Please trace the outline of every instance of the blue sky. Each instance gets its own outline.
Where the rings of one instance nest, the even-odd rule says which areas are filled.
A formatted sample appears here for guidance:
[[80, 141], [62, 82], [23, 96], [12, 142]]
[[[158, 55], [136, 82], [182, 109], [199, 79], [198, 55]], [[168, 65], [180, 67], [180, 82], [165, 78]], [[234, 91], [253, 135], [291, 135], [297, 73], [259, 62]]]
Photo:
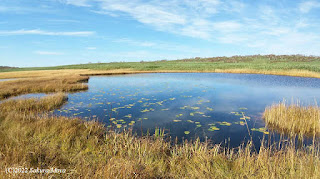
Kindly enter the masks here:
[[170, 59], [170, 60], [183, 58], [262, 54], [291, 54], [320, 55], [320, 0], [261, 0], [257, 1], [251, 0], [152, 0], [36, 0], [0, 0], [0, 65], [25, 67], [26, 66], [48, 66], [94, 62], [102, 62], [154, 60]]

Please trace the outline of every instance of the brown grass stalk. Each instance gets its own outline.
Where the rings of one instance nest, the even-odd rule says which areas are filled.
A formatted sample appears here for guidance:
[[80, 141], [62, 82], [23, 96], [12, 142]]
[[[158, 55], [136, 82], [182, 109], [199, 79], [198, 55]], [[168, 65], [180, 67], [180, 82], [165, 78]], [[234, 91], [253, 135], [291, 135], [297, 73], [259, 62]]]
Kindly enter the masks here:
[[320, 108], [317, 106], [303, 106], [298, 103], [296, 104], [287, 105], [284, 101], [283, 103], [276, 104], [266, 108], [263, 116], [268, 126], [289, 134], [310, 135], [320, 135]]

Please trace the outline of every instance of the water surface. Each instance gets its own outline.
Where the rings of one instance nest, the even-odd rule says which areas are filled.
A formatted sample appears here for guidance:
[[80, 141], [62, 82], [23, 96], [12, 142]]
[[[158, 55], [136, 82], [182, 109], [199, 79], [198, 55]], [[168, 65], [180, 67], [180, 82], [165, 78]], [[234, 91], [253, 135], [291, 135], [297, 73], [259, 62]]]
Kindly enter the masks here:
[[15, 79], [0, 79], [0, 82], [4, 81], [8, 81], [13, 80]]
[[[124, 128], [132, 127], [138, 134], [145, 133], [149, 130], [152, 133], [156, 127], [166, 129], [166, 133], [174, 138], [183, 139], [193, 139], [198, 137], [202, 140], [209, 139], [216, 143], [227, 143], [232, 147], [237, 146], [252, 136], [255, 143], [259, 143], [263, 136], [268, 134], [268, 129], [264, 128], [265, 124], [262, 119], [262, 114], [266, 106], [276, 103], [285, 99], [289, 101], [293, 99], [298, 99], [305, 105], [312, 105], [320, 99], [320, 79], [254, 74], [197, 73], [160, 73], [155, 74], [143, 74], [108, 76], [90, 77], [89, 83], [89, 91], [70, 94], [68, 103], [59, 110], [55, 110], [54, 114], [81, 117], [87, 119], [96, 119], [103, 122], [109, 127], [120, 130]], [[244, 125], [247, 121], [248, 127]]]

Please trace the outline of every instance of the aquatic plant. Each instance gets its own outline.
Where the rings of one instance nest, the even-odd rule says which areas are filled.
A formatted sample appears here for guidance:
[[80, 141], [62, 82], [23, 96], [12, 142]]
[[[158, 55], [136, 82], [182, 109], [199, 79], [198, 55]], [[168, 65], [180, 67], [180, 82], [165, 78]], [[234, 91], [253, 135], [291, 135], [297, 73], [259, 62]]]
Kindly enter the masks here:
[[222, 122], [216, 122], [220, 125], [225, 126], [231, 126], [232, 124], [228, 122], [224, 122], [226, 121]]
[[209, 131], [213, 131], [220, 130], [220, 128], [216, 128], [218, 127], [211, 125], [213, 126], [209, 126], [211, 127], [207, 130]]
[[252, 132], [253, 131], [261, 132], [265, 134], [269, 134], [269, 133], [265, 127], [260, 128], [256, 129], [258, 128], [251, 128]]

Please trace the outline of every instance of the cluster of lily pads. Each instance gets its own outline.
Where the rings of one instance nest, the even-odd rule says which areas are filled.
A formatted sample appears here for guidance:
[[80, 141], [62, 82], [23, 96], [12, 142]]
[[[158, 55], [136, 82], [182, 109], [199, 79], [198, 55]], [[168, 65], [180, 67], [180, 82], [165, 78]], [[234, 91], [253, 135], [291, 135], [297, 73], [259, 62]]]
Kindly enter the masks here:
[[[70, 115], [82, 117], [86, 119], [91, 118], [104, 118], [103, 121], [109, 121], [107, 127], [114, 127], [120, 129], [130, 126], [134, 126], [138, 122], [149, 119], [153, 112], [169, 111], [173, 108], [169, 106], [175, 101], [178, 100], [180, 104], [182, 99], [191, 100], [197, 100], [194, 103], [178, 107], [175, 106], [175, 110], [181, 111], [172, 116], [172, 122], [177, 123], [181, 122], [194, 124], [196, 129], [200, 128], [211, 132], [220, 130], [221, 126], [229, 127], [234, 124], [245, 126], [250, 117], [245, 115], [245, 111], [247, 108], [242, 107], [237, 111], [229, 113], [239, 117], [239, 121], [233, 122], [233, 123], [225, 121], [210, 122], [200, 123], [204, 119], [211, 119], [214, 112], [214, 107], [210, 106], [210, 100], [204, 98], [200, 96], [186, 95], [185, 92], [189, 90], [181, 92], [181, 96], [176, 94], [168, 97], [164, 99], [159, 100], [152, 94], [163, 93], [163, 90], [158, 90], [154, 89], [153, 93], [149, 94], [145, 94], [143, 90], [137, 89], [133, 94], [131, 90], [110, 89], [109, 91], [104, 91], [102, 90], [95, 93], [89, 93], [73, 94], [75, 100], [70, 102], [64, 107], [56, 111], [62, 115]], [[253, 128], [250, 130], [264, 133], [265, 135], [270, 133], [264, 128]], [[101, 108], [99, 112], [103, 111], [105, 114], [91, 114], [92, 110], [96, 110], [97, 108]], [[184, 135], [189, 135], [191, 131], [184, 131]], [[172, 89], [166, 92], [176, 92]], [[135, 115], [128, 112], [134, 111]], [[202, 90], [203, 94], [208, 90]], [[85, 99], [86, 103], [80, 100]], [[201, 120], [194, 120], [195, 118]]]

